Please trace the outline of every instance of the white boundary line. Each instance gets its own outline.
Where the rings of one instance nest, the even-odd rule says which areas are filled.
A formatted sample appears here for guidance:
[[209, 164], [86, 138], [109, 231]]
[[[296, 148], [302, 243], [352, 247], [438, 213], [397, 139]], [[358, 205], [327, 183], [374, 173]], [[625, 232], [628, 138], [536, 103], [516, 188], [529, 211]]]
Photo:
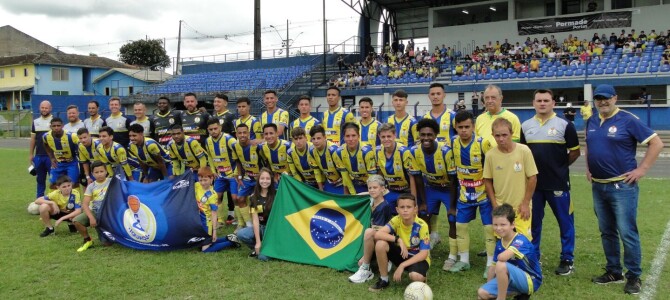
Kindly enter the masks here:
[[661, 275], [664, 265], [666, 261], [666, 257], [670, 248], [670, 220], [666, 226], [663, 236], [655, 254], [654, 258], [651, 264], [651, 269], [648, 276], [641, 294], [639, 299], [645, 300], [649, 300], [654, 299], [656, 292], [657, 284]]

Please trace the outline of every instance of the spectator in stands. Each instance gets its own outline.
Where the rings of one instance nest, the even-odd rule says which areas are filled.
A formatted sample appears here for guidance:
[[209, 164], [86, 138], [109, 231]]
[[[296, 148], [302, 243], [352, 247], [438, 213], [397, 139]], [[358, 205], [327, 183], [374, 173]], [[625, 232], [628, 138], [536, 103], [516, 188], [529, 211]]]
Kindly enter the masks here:
[[340, 54], [338, 57], [337, 62], [338, 70], [341, 71], [344, 69], [346, 69], [346, 66], [344, 60], [344, 56]]
[[535, 72], [539, 71], [540, 62], [537, 57], [533, 57], [533, 58], [530, 63], [530, 71]]
[[[651, 95], [647, 93], [646, 87], [642, 87], [641, 90], [640, 96], [638, 98], [640, 104], [650, 104], [651, 102]], [[643, 32], [644, 31], [640, 32], [643, 33]]]
[[616, 45], [617, 43], [617, 37], [614, 32], [612, 32], [609, 38], [609, 44], [612, 45]]

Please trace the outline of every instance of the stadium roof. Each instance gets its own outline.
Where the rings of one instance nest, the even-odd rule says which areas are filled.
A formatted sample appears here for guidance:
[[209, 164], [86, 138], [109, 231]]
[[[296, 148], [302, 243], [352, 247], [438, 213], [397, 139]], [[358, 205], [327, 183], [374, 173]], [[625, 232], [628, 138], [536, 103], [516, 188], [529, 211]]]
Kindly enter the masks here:
[[162, 82], [172, 77], [173, 76], [162, 71], [153, 71], [144, 69], [144, 70], [124, 68], [112, 68], [94, 79], [92, 83], [96, 83], [108, 76], [116, 72], [121, 73], [125, 75], [145, 82], [152, 83]]
[[104, 57], [77, 55], [76, 54], [54, 53], [37, 53], [7, 57], [0, 57], [0, 66], [5, 66], [27, 64], [45, 64], [71, 66], [95, 67], [104, 68], [134, 68], [132, 66]]

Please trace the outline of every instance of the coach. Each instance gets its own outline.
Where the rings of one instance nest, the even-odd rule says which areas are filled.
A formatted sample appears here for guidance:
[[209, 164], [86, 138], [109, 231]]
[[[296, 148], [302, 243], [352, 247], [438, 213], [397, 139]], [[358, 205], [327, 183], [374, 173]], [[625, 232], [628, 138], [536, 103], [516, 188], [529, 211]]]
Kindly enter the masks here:
[[[586, 177], [592, 182], [592, 192], [595, 212], [598, 220], [602, 243], [606, 258], [606, 273], [591, 280], [597, 284], [618, 283], [623, 282], [619, 238], [624, 243], [624, 264], [627, 270], [624, 292], [630, 294], [639, 294], [641, 287], [641, 246], [636, 222], [639, 191], [638, 181], [652, 167], [664, 144], [654, 131], [641, 122], [635, 115], [616, 107], [617, 96], [613, 85], [601, 84], [594, 90], [594, 100], [599, 114], [590, 117], [586, 125], [587, 167]], [[648, 145], [648, 149], [639, 167], [635, 158], [637, 142]]]

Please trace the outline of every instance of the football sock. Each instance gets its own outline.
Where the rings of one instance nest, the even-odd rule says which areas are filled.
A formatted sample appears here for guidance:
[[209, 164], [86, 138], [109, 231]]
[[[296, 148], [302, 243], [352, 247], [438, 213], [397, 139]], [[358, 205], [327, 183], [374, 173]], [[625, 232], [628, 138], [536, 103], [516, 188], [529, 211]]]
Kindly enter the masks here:
[[45, 227], [51, 231], [52, 231], [55, 229], [52, 227]]
[[492, 256], [487, 256], [487, 261], [486, 266], [492, 266], [493, 264], [493, 256], [491, 255]]
[[438, 216], [434, 215], [430, 217], [429, 223], [429, 227], [432, 234], [434, 232], [437, 233], [437, 228], [438, 218], [439, 220]]
[[492, 257], [495, 249], [496, 240], [493, 231], [492, 225], [485, 225], [484, 227], [485, 239], [485, 244], [486, 252], [488, 257]]
[[248, 207], [243, 207], [245, 208], [240, 208], [240, 212], [242, 219], [240, 220], [238, 220], [238, 224], [246, 224], [246, 226], [251, 226], [252, 218], [251, 220], [251, 215]]
[[386, 282], [390, 281], [389, 280], [388, 276], [380, 276], [380, 279]]
[[457, 245], [461, 261], [464, 262], [469, 263], [469, 249], [470, 239], [468, 227], [468, 223], [456, 223], [457, 233]]
[[229, 212], [228, 210], [228, 216], [230, 216], [234, 217], [234, 210], [230, 210]]
[[363, 263], [361, 266], [363, 269], [368, 270], [370, 269], [370, 264], [368, 263]]
[[240, 206], [235, 206], [234, 209], [234, 216], [235, 218], [238, 222], [238, 227], [242, 226], [243, 223], [244, 225], [244, 220], [242, 219], [241, 210], [239, 207]]
[[451, 259], [455, 260], [457, 259], [458, 249], [458, 244], [456, 239], [450, 237], [449, 240], [449, 249], [450, 249], [448, 258]]

